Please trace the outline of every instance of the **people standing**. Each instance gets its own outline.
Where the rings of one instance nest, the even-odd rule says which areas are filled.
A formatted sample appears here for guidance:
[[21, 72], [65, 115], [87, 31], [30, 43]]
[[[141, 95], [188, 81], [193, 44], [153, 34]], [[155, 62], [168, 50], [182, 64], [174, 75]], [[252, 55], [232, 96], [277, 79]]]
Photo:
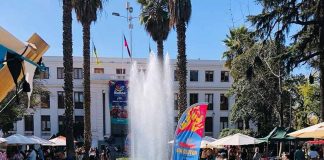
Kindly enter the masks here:
[[314, 160], [318, 158], [319, 158], [319, 154], [318, 153], [315, 149], [315, 146], [311, 146], [310, 149], [309, 154], [308, 152], [308, 157], [312, 160]]
[[300, 146], [298, 146], [294, 154], [294, 160], [305, 160], [305, 154], [302, 150], [302, 147]]
[[200, 160], [207, 160], [207, 148], [204, 148], [201, 154]]
[[245, 149], [244, 147], [241, 153], [241, 160], [247, 160], [248, 159], [248, 155], [246, 147]]
[[30, 146], [29, 152], [27, 158], [27, 160], [36, 160], [37, 155], [35, 150], [34, 147], [35, 146]]
[[261, 160], [261, 154], [259, 153], [259, 149], [257, 146], [255, 149], [254, 157], [253, 155], [253, 160]]

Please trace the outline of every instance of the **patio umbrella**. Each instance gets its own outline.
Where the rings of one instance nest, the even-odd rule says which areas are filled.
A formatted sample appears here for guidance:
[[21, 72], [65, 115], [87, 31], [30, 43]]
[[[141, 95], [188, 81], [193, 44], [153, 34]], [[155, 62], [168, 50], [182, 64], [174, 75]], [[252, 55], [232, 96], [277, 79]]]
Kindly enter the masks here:
[[54, 144], [54, 143], [48, 140], [46, 140], [36, 136], [30, 136], [27, 138], [29, 138], [37, 142], [37, 144], [44, 145], [49, 145]]
[[5, 142], [9, 145], [25, 145], [34, 144], [38, 144], [37, 142], [29, 138], [19, 134], [16, 134], [12, 135], [6, 138], [7, 142]]
[[324, 144], [324, 140], [316, 140], [312, 141], [307, 141], [307, 143], [312, 144]]
[[7, 140], [4, 138], [0, 138], [0, 144], [3, 143], [5, 143]]
[[216, 148], [219, 146], [215, 146], [211, 144], [213, 142], [217, 140], [213, 138], [208, 136], [206, 136], [202, 139], [201, 143], [200, 148]]
[[318, 139], [324, 138], [324, 122], [317, 124], [300, 130], [293, 132], [287, 135], [294, 137], [303, 138], [320, 138]]
[[237, 146], [246, 145], [257, 144], [261, 142], [255, 138], [245, 135], [238, 133], [237, 134], [225, 137], [215, 141], [211, 143], [211, 145], [220, 146], [228, 145], [229, 146]]
[[45, 144], [45, 146], [66, 146], [66, 137], [62, 136], [58, 136], [58, 137], [48, 140], [53, 143], [51, 144]]

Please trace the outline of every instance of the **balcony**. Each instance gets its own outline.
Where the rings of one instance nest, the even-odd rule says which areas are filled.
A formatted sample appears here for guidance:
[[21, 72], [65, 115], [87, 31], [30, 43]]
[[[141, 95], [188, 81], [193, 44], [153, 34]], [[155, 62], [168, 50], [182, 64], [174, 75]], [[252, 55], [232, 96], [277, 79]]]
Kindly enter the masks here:
[[51, 132], [49, 131], [42, 131], [41, 134], [43, 137], [46, 136], [51, 136]]
[[25, 131], [24, 134], [26, 136], [33, 136], [34, 134], [34, 132], [32, 131]]
[[128, 74], [91, 74], [91, 80], [126, 80], [130, 77], [129, 76]]

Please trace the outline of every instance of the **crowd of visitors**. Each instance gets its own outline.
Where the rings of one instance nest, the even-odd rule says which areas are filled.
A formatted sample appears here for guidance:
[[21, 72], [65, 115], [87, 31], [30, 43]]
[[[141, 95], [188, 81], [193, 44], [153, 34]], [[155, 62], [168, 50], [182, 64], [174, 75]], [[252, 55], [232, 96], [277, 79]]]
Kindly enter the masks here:
[[226, 149], [217, 149], [205, 148], [201, 149], [200, 156], [200, 160], [275, 160], [279, 159], [284, 160], [323, 160], [323, 154], [322, 149], [321, 147], [311, 146], [309, 148], [300, 146], [297, 147], [295, 151], [288, 152], [284, 152], [279, 156], [275, 156], [273, 152], [271, 150], [270, 153], [264, 153], [266, 152], [260, 153], [259, 147], [255, 147], [253, 150], [245, 148], [237, 147], [233, 146]]
[[[23, 151], [20, 147], [10, 147], [7, 151], [7, 152], [3, 150], [0, 150], [0, 160], [62, 160], [67, 159], [65, 149], [61, 147], [48, 147], [36, 149], [35, 150], [34, 146], [30, 145], [28, 150]], [[99, 154], [99, 150], [96, 148], [91, 148], [88, 154], [90, 160], [114, 160], [114, 158], [110, 153], [110, 149], [106, 146]], [[82, 160], [85, 158], [86, 154], [84, 147], [81, 147], [76, 149], [76, 157], [71, 159]]]

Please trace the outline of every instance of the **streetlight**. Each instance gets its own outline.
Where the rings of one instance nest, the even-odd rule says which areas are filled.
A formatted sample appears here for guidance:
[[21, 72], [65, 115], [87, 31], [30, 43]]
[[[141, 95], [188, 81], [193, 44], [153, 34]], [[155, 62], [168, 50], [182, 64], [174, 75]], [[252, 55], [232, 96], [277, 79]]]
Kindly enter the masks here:
[[128, 26], [130, 33], [130, 46], [131, 50], [130, 48], [132, 54], [133, 54], [132, 41], [132, 31], [133, 27], [132, 20], [136, 18], [139, 18], [137, 17], [132, 17], [133, 7], [131, 7], [129, 2], [126, 2], [126, 12], [127, 10], [126, 14], [127, 12], [126, 16], [123, 16], [119, 14], [121, 13], [113, 12], [112, 15], [115, 16], [125, 18], [126, 18], [128, 25]]

